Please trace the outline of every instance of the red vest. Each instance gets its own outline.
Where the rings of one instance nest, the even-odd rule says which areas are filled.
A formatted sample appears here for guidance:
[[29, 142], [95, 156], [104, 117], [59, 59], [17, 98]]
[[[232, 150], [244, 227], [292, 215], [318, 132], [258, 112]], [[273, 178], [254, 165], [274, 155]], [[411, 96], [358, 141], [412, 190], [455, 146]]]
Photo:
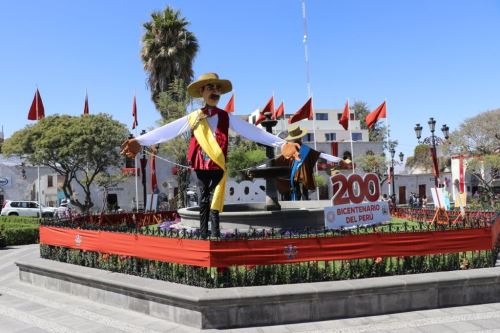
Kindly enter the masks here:
[[[205, 154], [197, 141], [193, 133], [191, 133], [191, 137], [187, 155], [187, 159], [193, 169], [198, 170], [218, 170], [222, 169]], [[215, 136], [216, 140], [223, 152], [227, 160], [228, 139], [229, 121], [229, 117], [226, 111], [216, 108], [212, 109], [212, 110], [212, 117], [216, 114], [218, 115], [218, 121]], [[204, 112], [208, 109], [204, 108], [202, 109]]]

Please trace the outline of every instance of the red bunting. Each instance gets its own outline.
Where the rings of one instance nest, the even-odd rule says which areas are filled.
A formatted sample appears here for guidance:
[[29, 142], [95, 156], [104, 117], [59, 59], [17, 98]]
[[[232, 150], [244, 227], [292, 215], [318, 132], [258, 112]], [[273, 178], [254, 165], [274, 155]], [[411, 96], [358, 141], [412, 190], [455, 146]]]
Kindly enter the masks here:
[[385, 118], [387, 117], [386, 104], [385, 100], [382, 104], [373, 111], [366, 116], [366, 123], [368, 128], [370, 128], [380, 119]]
[[86, 91], [86, 93], [84, 107], [83, 113], [84, 115], [88, 115], [89, 113], [88, 95]]
[[265, 120], [265, 113], [269, 112], [272, 114], [274, 114], [274, 96], [271, 96], [271, 97], [265, 106], [261, 111], [259, 117], [255, 123], [255, 125], [257, 125], [264, 120]]
[[224, 109], [227, 112], [234, 112], [234, 94], [233, 94], [230, 99], [226, 105]]
[[276, 120], [280, 118], [284, 118], [285, 114], [284, 106], [284, 102], [282, 101], [278, 108], [276, 110], [273, 116], [273, 119]]
[[349, 124], [350, 113], [349, 108], [349, 104], [347, 100], [342, 115], [339, 121], [339, 124], [346, 130], [348, 130]]
[[156, 174], [156, 157], [155, 155], [151, 155], [150, 162], [150, 167], [151, 181], [151, 185], [152, 193], [158, 193], [158, 186]]
[[299, 121], [304, 119], [313, 120], [313, 114], [312, 97], [310, 97], [308, 101], [289, 119], [289, 124]]
[[[430, 147], [430, 153], [433, 166], [433, 174], [438, 180], [440, 175], [439, 172], [439, 166], [437, 158], [436, 150], [432, 147]], [[439, 184], [435, 184], [437, 188], [438, 185]]]
[[44, 108], [42, 100], [38, 89], [37, 89], [31, 106], [29, 112], [28, 116], [28, 120], [38, 120], [44, 118]]
[[135, 95], [134, 95], [132, 111], [133, 120], [132, 129], [134, 129], [138, 126], [137, 115], [136, 97]]

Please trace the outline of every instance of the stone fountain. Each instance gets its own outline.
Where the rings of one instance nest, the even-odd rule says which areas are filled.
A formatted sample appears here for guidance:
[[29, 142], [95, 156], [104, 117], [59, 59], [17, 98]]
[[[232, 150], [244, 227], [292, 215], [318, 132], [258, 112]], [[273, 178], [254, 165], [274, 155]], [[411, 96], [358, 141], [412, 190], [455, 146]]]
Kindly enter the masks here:
[[[259, 229], [272, 229], [301, 230], [308, 229], [312, 230], [323, 229], [324, 223], [324, 216], [323, 211], [324, 207], [331, 206], [331, 200], [293, 201], [278, 201], [278, 193], [276, 183], [276, 178], [286, 176], [290, 174], [290, 167], [272, 166], [272, 159], [275, 157], [274, 148], [270, 147], [266, 147], [266, 156], [268, 160], [265, 167], [259, 168], [253, 168], [247, 171], [252, 178], [264, 178], [266, 182], [266, 198], [264, 203], [254, 203], [226, 204], [224, 207], [224, 212], [220, 214], [221, 230], [232, 230], [237, 229], [244, 231], [250, 228]], [[181, 224], [190, 227], [199, 227], [199, 207], [182, 208], [178, 212], [181, 218]], [[267, 132], [272, 133], [272, 128], [278, 124], [276, 120], [271, 119], [271, 112], [264, 113], [266, 119], [260, 122]]]

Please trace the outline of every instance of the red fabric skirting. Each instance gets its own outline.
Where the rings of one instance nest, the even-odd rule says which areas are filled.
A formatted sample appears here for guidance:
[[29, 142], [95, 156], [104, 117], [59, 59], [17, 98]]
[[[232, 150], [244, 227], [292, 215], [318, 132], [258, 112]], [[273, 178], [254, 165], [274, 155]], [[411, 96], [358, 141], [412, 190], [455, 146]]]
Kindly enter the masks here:
[[280, 264], [313, 261], [404, 256], [416, 256], [441, 253], [455, 253], [467, 251], [493, 249], [492, 228], [468, 229], [422, 232], [380, 233], [326, 237], [254, 240], [204, 241], [108, 232], [40, 226], [40, 244], [51, 245], [119, 255], [131, 256], [174, 263], [205, 267], [225, 267], [235, 265], [257, 265]]

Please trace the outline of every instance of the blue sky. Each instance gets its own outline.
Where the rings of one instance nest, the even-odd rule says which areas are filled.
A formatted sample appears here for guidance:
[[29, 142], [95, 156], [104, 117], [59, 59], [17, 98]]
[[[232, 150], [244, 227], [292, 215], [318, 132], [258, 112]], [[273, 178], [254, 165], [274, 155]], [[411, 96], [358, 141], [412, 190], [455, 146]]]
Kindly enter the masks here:
[[[198, 38], [200, 50], [194, 62], [195, 76], [210, 71], [218, 72], [222, 77], [231, 79], [236, 92], [236, 113], [245, 114], [264, 106], [274, 91], [276, 102], [285, 101], [287, 114], [295, 112], [307, 99], [303, 38], [303, 24], [300, 0], [204, 1], [29, 1], [0, 1], [0, 122], [7, 137], [28, 124], [27, 114], [36, 86], [40, 89], [47, 116], [56, 113], [78, 115], [82, 113], [85, 89], [89, 89], [90, 113], [106, 112], [130, 127], [131, 121], [131, 108], [134, 91], [137, 95], [140, 129], [153, 127], [160, 116], [154, 109], [146, 83], [146, 76], [139, 55], [143, 31], [142, 24], [149, 20], [151, 12], [163, 9], [168, 4], [180, 10], [191, 24], [189, 28]], [[416, 141], [413, 129], [416, 122], [424, 123], [424, 135], [429, 135], [426, 123], [430, 116], [436, 117], [438, 129], [445, 122], [453, 130], [464, 120], [481, 112], [499, 107], [500, 47], [498, 36], [500, 29], [500, 1], [409, 0], [405, 1], [345, 1], [307, 0], [307, 10], [311, 83], [315, 108], [341, 108], [346, 99], [364, 101], [373, 109], [386, 99], [393, 138], [400, 141], [399, 150], [410, 156]], [[221, 106], [225, 105], [229, 95], [221, 100]]]

